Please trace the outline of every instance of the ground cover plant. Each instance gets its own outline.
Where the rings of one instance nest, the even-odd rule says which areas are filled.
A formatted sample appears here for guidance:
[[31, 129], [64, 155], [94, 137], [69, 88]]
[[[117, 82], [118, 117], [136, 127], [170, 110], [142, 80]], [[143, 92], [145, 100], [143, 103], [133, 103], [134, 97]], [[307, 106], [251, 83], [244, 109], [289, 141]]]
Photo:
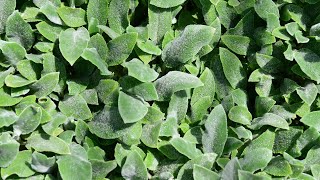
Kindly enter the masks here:
[[300, 180], [320, 179], [320, 86], [320, 0], [103, 0], [0, 0], [0, 179], [90, 180], [117, 179], [144, 180], [148, 179], [243, 180], [295, 179]]

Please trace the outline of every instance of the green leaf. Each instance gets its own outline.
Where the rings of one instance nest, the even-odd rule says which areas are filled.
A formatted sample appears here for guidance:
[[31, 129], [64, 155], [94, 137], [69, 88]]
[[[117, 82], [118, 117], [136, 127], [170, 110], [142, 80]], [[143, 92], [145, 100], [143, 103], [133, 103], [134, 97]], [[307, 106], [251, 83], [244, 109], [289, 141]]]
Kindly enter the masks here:
[[296, 50], [293, 55], [295, 60], [303, 72], [310, 78], [315, 81], [320, 82], [320, 70], [319, 72], [320, 64], [320, 57], [312, 51], [308, 49], [303, 48], [303, 49]]
[[89, 61], [94, 65], [100, 70], [100, 74], [103, 75], [111, 75], [111, 72], [108, 70], [107, 65], [102, 59], [95, 48], [86, 48], [83, 52], [81, 56], [83, 58]]
[[93, 117], [92, 121], [89, 122], [88, 125], [90, 132], [91, 132], [101, 138], [106, 139], [112, 139], [120, 137], [124, 135], [130, 128], [133, 124], [125, 124], [122, 119], [119, 113], [118, 108], [117, 106], [107, 106], [109, 105], [105, 106], [103, 110], [98, 113]]
[[309, 171], [312, 165], [317, 164], [319, 164], [320, 160], [319, 156], [320, 152], [320, 148], [316, 146], [314, 146], [314, 147], [310, 149], [307, 153], [305, 160], [304, 158], [305, 166], [304, 171]]
[[241, 166], [239, 162], [238, 158], [232, 158], [225, 166], [221, 174], [221, 178], [224, 179], [237, 180], [238, 178], [238, 172], [241, 168]]
[[218, 156], [214, 153], [205, 153], [191, 160], [190, 160], [183, 165], [180, 169], [178, 173], [177, 179], [188, 179], [193, 177], [193, 169], [194, 165], [199, 165], [205, 168], [210, 169], [212, 168], [213, 164], [215, 161], [217, 157]]
[[27, 147], [30, 147], [35, 150], [39, 152], [52, 152], [58, 154], [70, 154], [70, 151], [69, 146], [66, 142], [61, 139], [57, 137], [44, 134], [34, 133], [36, 134], [32, 134], [27, 140]]
[[247, 171], [240, 170], [238, 171], [239, 173], [239, 180], [246, 180], [250, 179], [259, 180], [271, 180], [272, 178], [267, 176], [259, 175], [251, 173]]
[[268, 130], [267, 130], [261, 134], [256, 138], [244, 149], [243, 154], [245, 154], [253, 150], [261, 148], [265, 148], [271, 150], [273, 149], [275, 138], [275, 133]]
[[267, 20], [269, 14], [273, 14], [279, 17], [280, 15], [277, 5], [271, 0], [257, 0], [254, 5], [254, 8], [256, 12], [262, 19]]
[[171, 97], [167, 111], [167, 119], [171, 118], [175, 119], [176, 122], [180, 122], [184, 120], [186, 116], [188, 108], [188, 98], [187, 94], [185, 90], [180, 90], [182, 91], [175, 92]]
[[78, 27], [82, 26], [86, 24], [85, 20], [85, 16], [86, 14], [85, 10], [84, 10], [80, 8], [72, 8], [64, 6], [61, 7], [57, 9], [57, 13], [58, 13], [60, 17], [67, 26], [72, 27]]
[[107, 56], [107, 61], [106, 61], [109, 66], [113, 66], [121, 64], [128, 58], [132, 51], [136, 43], [138, 36], [138, 34], [136, 33], [126, 33], [108, 42], [107, 47], [108, 45], [109, 52]]
[[283, 157], [279, 156], [276, 156], [270, 161], [268, 165], [264, 170], [266, 172], [271, 175], [276, 176], [288, 176], [292, 174], [293, 173], [290, 165], [288, 161], [286, 161]]
[[58, 72], [51, 72], [53, 73], [49, 73], [43, 76], [36, 82], [30, 86], [31, 89], [37, 97], [43, 97], [49, 95], [54, 89], [57, 85], [59, 81], [59, 77], [60, 73]]
[[20, 144], [9, 135], [9, 133], [5, 133], [2, 133], [0, 137], [0, 152], [1, 150], [0, 159], [0, 167], [3, 168], [8, 167], [14, 160], [19, 152], [19, 148]]
[[15, 112], [9, 109], [4, 108], [0, 108], [0, 128], [5, 127], [7, 127], [11, 125], [18, 120], [18, 117]]
[[61, 32], [62, 31], [64, 30], [63, 27], [47, 22], [43, 21], [37, 24], [36, 23], [36, 27], [40, 34], [47, 39], [52, 42], [54, 42], [58, 39]]
[[154, 122], [150, 122], [149, 124], [145, 124], [142, 129], [142, 133], [141, 138], [140, 138], [143, 143], [144, 144], [149, 147], [153, 148], [157, 148], [158, 140], [160, 132], [161, 124], [162, 126], [162, 121], [161, 120]]
[[193, 176], [194, 180], [216, 180], [220, 179], [219, 175], [216, 173], [212, 171], [211, 170], [199, 165], [195, 164], [193, 168]]
[[161, 42], [166, 33], [171, 29], [172, 19], [172, 14], [170, 9], [166, 9], [155, 7], [157, 6], [149, 5], [148, 8], [148, 36], [151, 40], [157, 44], [161, 44]]
[[205, 123], [205, 130], [202, 136], [203, 151], [206, 153], [210, 153], [215, 152], [219, 157], [222, 153], [224, 148], [225, 142], [226, 144], [228, 134], [227, 127], [227, 117], [222, 105], [218, 105], [212, 110], [207, 119]]
[[242, 55], [247, 55], [247, 54], [249, 50], [249, 46], [251, 41], [249, 37], [236, 35], [222, 35], [221, 38], [222, 41], [229, 49], [237, 54]]
[[100, 25], [104, 25], [107, 24], [108, 10], [108, 5], [109, 1], [107, 0], [91, 0], [88, 2], [87, 11], [87, 22], [91, 22], [89, 21], [94, 18], [98, 20], [98, 24]]
[[35, 151], [35, 152], [32, 153], [32, 155], [31, 168], [35, 171], [39, 172], [40, 173], [47, 173], [51, 171], [54, 167], [56, 162], [56, 158], [54, 157], [47, 157], [46, 155]]
[[106, 80], [101, 80], [98, 85], [95, 89], [97, 90], [99, 100], [104, 103], [104, 104], [109, 105], [113, 103], [117, 103], [118, 99], [119, 91], [119, 83], [116, 81], [109, 79], [104, 79]]
[[0, 12], [0, 34], [3, 34], [5, 32], [5, 28], [7, 20], [7, 19], [14, 11], [16, 7], [16, 1], [8, 0], [1, 0], [0, 5], [1, 3]]
[[23, 150], [25, 151], [20, 151], [16, 157], [9, 166], [5, 168], [1, 168], [1, 176], [3, 179], [7, 179], [7, 177], [8, 177], [15, 174], [19, 176], [21, 178], [30, 176], [36, 173], [31, 169], [30, 165], [32, 158], [31, 156], [32, 154], [31, 150]]
[[28, 134], [34, 131], [40, 124], [42, 113], [41, 109], [39, 107], [35, 107], [31, 105], [24, 109], [20, 115], [19, 116], [18, 120], [14, 123], [13, 127], [15, 132], [20, 135], [21, 134]]
[[40, 6], [40, 12], [44, 14], [50, 21], [58, 25], [62, 25], [62, 21], [59, 16], [57, 12], [58, 7], [51, 2], [49, 1], [41, 1], [43, 2], [39, 2], [38, 7]]
[[260, 129], [263, 126], [267, 125], [283, 129], [289, 129], [289, 126], [286, 120], [279, 116], [275, 114], [271, 113], [267, 113], [262, 116], [263, 117], [254, 118], [251, 124], [250, 128], [254, 130]]
[[91, 180], [92, 178], [92, 166], [87, 157], [86, 152], [84, 148], [78, 144], [72, 143], [70, 146], [71, 154], [69, 155], [64, 155], [60, 157], [57, 161], [59, 171], [59, 175], [60, 173], [62, 179], [70, 179], [87, 180]]
[[152, 41], [148, 40], [146, 42], [138, 41], [137, 42], [137, 47], [141, 48], [139, 49], [148, 54], [154, 55], [158, 55], [157, 56], [161, 55], [161, 49], [155, 45]]
[[96, 35], [93, 35], [90, 39], [88, 46], [88, 48], [95, 48], [100, 56], [100, 58], [104, 61], [106, 61], [107, 56], [108, 52], [107, 44], [103, 36], [99, 34], [94, 34]]
[[297, 93], [302, 100], [310, 106], [311, 106], [314, 101], [315, 100], [318, 93], [318, 90], [315, 84], [314, 83], [310, 83], [306, 85], [306, 86], [298, 88], [297, 91]]
[[205, 86], [201, 86], [194, 89], [193, 92], [191, 99], [191, 105], [195, 104], [199, 99], [203, 97], [208, 96], [210, 100], [213, 100], [215, 95], [215, 83], [214, 76], [212, 72], [209, 68], [205, 68], [205, 69], [202, 73], [199, 78], [202, 82], [204, 85]]
[[115, 160], [104, 162], [106, 161], [94, 160], [89, 160], [92, 166], [92, 179], [102, 179], [106, 177], [109, 173], [117, 167], [117, 164]]
[[152, 5], [162, 8], [169, 8], [173, 7], [178, 6], [184, 3], [187, 0], [178, 0], [174, 1], [166, 0], [151, 0], [150, 3]]
[[124, 63], [124, 65], [128, 70], [128, 75], [133, 77], [137, 79], [142, 82], [151, 82], [155, 80], [159, 75], [156, 71], [150, 68], [150, 67], [139, 60], [137, 59], [132, 59], [131, 61]]
[[8, 40], [14, 42], [18, 43], [23, 46], [26, 50], [30, 50], [30, 49], [33, 45], [35, 39], [34, 36], [33, 31], [30, 24], [29, 24], [23, 20], [18, 11], [14, 11], [8, 18], [6, 24], [6, 36]]
[[154, 84], [150, 82], [143, 83], [140, 81], [130, 76], [125, 76], [120, 80], [120, 84], [124, 91], [128, 92], [129, 94], [133, 94], [142, 98], [146, 101], [151, 101], [156, 100], [158, 99], [158, 95]]
[[169, 99], [175, 91], [176, 92], [182, 90], [203, 86], [203, 83], [196, 76], [178, 71], [171, 71], [155, 81], [155, 85], [158, 93], [159, 99], [160, 101], [164, 101]]
[[220, 58], [224, 73], [226, 78], [234, 89], [235, 89], [239, 87], [245, 87], [246, 83], [246, 72], [243, 67], [240, 61], [238, 58], [236, 58], [238, 57], [228, 50], [224, 48], [219, 48], [219, 50]]
[[196, 54], [200, 52], [201, 48], [207, 45], [209, 45], [214, 35], [215, 29], [209, 26], [201, 25], [188, 25], [184, 30], [180, 36], [167, 44], [163, 50], [162, 57], [161, 57], [165, 64], [169, 67], [174, 67], [182, 65], [193, 59], [196, 55]]
[[72, 28], [70, 28], [66, 30], [61, 32], [59, 36], [59, 48], [64, 58], [68, 61], [70, 65], [72, 65], [76, 62], [88, 45], [88, 43], [90, 39], [89, 33], [86, 28], [81, 27], [76, 30]]
[[91, 112], [84, 98], [80, 95], [76, 95], [72, 96], [66, 95], [63, 100], [59, 102], [59, 107], [60, 111], [68, 117], [73, 117], [78, 120], [85, 120], [91, 118], [92, 116]]
[[134, 179], [147, 180], [148, 178], [147, 170], [143, 161], [142, 157], [135, 151], [131, 151], [128, 155], [124, 164], [122, 167], [121, 171], [121, 175], [126, 179]]
[[192, 143], [180, 137], [175, 137], [170, 140], [170, 144], [180, 153], [184, 155], [190, 159], [193, 159], [203, 154], [201, 152], [200, 150], [196, 148], [195, 144]]
[[[242, 169], [251, 172], [253, 172], [257, 170], [265, 168], [271, 160], [272, 158], [272, 152], [270, 149], [264, 148], [258, 148], [250, 151], [245, 155], [243, 159], [240, 160], [240, 162]], [[263, 156], [259, 156], [259, 154], [263, 154]]]
[[[0, 48], [1, 52], [5, 59], [4, 64], [7, 64], [15, 66], [16, 64], [26, 56], [26, 51], [20, 44], [13, 42], [8, 42], [0, 40]], [[2, 59], [1, 63], [3, 61]]]
[[8, 107], [18, 104], [22, 99], [22, 97], [15, 97], [17, 98], [11, 97], [8, 93], [8, 92], [7, 88], [3, 89], [5, 88], [0, 88], [0, 107]]
[[319, 132], [320, 130], [320, 123], [318, 119], [319, 119], [320, 115], [320, 111], [314, 111], [310, 112], [303, 116], [300, 120], [300, 122], [301, 122], [306, 125], [314, 128], [318, 130]]
[[136, 122], [140, 120], [146, 115], [148, 111], [148, 107], [145, 103], [138, 99], [123, 92], [120, 92], [119, 95], [118, 104], [119, 108], [119, 112], [125, 124], [126, 123], [132, 123]]
[[57, 113], [51, 116], [51, 118], [49, 122], [43, 125], [42, 124], [42, 129], [48, 134], [54, 136], [56, 131], [57, 132], [60, 128], [61, 131], [61, 128], [59, 126], [64, 123], [67, 122], [68, 119], [67, 118], [65, 115], [59, 112], [60, 113]]
[[35, 81], [31, 81], [24, 78], [18, 75], [10, 75], [12, 74], [8, 75], [5, 79], [5, 82], [6, 86], [15, 88], [25, 86], [30, 84], [34, 82]]
[[248, 107], [239, 106], [235, 106], [231, 108], [228, 114], [229, 119], [235, 122], [245, 125], [249, 125], [251, 124], [252, 116], [250, 112], [247, 108]]
[[130, 2], [129, 0], [111, 0], [110, 4], [109, 5], [108, 18], [108, 22], [111, 29], [120, 34], [122, 34], [125, 30], [129, 24], [129, 17], [128, 17]]

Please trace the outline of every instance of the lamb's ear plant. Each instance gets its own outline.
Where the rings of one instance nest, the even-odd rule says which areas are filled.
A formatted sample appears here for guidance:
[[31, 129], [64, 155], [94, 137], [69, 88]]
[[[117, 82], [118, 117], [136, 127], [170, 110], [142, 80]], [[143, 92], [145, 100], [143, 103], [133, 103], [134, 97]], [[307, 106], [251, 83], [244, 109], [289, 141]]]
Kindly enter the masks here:
[[1, 179], [65, 179], [89, 180], [116, 179], [144, 180], [151, 179], [218, 179], [227, 180], [268, 179], [320, 179], [320, 172], [320, 95], [320, 51], [320, 0], [22, 0], [0, 0], [0, 169]]

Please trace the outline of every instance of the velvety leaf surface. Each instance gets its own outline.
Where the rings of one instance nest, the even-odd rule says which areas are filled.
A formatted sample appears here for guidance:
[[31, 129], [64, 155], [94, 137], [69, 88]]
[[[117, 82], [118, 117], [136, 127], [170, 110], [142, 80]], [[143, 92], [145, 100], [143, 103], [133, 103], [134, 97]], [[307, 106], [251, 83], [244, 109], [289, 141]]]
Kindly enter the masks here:
[[88, 31], [85, 28], [81, 27], [76, 30], [72, 28], [67, 29], [67, 30], [61, 32], [59, 36], [59, 48], [64, 58], [72, 65], [76, 62], [83, 52], [84, 50], [88, 45], [90, 38]]

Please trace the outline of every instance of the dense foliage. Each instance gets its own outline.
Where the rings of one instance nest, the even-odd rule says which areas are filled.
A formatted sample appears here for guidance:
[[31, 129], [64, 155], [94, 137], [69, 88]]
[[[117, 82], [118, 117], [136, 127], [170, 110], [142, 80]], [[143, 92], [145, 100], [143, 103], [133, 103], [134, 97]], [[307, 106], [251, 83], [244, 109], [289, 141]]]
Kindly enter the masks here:
[[88, 180], [117, 179], [144, 180], [148, 179], [243, 180], [294, 179], [311, 180], [320, 178], [320, 95], [320, 22], [320, 0], [103, 0], [0, 0], [0, 173], [2, 179]]

